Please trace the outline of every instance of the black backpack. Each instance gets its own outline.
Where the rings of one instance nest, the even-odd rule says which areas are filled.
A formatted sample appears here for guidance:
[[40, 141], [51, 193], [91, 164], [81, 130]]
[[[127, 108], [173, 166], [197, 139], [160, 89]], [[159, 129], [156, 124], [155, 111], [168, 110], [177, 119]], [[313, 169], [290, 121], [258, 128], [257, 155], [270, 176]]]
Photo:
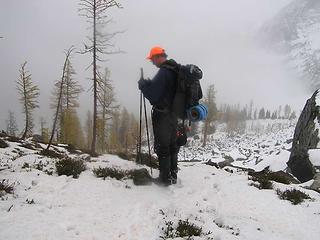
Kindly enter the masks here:
[[187, 115], [186, 110], [190, 108], [199, 104], [199, 100], [203, 97], [200, 81], [203, 75], [201, 69], [195, 65], [190, 64], [186, 65], [181, 65], [172, 60], [168, 60], [163, 66], [176, 72], [177, 74], [177, 86], [176, 91], [171, 110], [176, 114], [178, 118], [183, 119], [181, 120], [187, 119]]

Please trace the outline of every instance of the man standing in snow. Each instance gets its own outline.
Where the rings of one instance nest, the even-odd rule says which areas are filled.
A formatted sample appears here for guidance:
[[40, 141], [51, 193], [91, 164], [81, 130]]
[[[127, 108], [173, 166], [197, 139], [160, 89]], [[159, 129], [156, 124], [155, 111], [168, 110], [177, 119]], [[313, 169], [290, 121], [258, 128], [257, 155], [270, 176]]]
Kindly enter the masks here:
[[152, 48], [148, 57], [147, 57], [159, 70], [152, 80], [140, 79], [137, 85], [143, 94], [150, 102], [152, 106], [152, 120], [154, 135], [154, 148], [158, 157], [160, 174], [156, 181], [160, 184], [167, 186], [171, 184], [175, 184], [177, 181], [177, 171], [178, 173], [177, 163], [179, 148], [177, 145], [177, 129], [178, 121], [176, 116], [172, 111], [172, 105], [176, 90], [177, 80], [177, 73], [170, 69], [178, 65], [173, 59], [167, 60], [167, 55], [164, 49], [160, 47]]

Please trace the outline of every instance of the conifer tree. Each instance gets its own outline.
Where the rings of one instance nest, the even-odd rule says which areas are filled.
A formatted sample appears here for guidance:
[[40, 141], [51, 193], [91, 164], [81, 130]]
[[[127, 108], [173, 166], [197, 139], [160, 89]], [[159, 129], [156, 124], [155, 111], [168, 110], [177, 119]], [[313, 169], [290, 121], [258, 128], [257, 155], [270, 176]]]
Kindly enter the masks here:
[[215, 101], [215, 89], [213, 84], [209, 86], [206, 92], [206, 97], [205, 95], [204, 103], [208, 108], [208, 115], [204, 123], [204, 129], [203, 146], [206, 146], [207, 138], [207, 136], [210, 130], [211, 124], [215, 119], [217, 114], [217, 109]]
[[86, 146], [87, 150], [90, 150], [91, 145], [92, 141], [92, 135], [93, 137], [92, 131], [93, 127], [92, 127], [93, 125], [92, 114], [90, 110], [87, 113], [85, 125], [86, 139]]
[[258, 119], [257, 118], [257, 109], [255, 109], [254, 114], [254, 120]]
[[291, 114], [291, 108], [287, 103], [284, 108], [284, 117], [285, 119], [289, 119]]
[[270, 119], [271, 115], [270, 111], [268, 109], [266, 112], [266, 116], [265, 117], [266, 119]]
[[108, 126], [115, 110], [119, 108], [119, 105], [116, 105], [116, 102], [114, 90], [110, 76], [110, 71], [106, 68], [103, 77], [99, 73], [98, 84], [98, 109], [97, 130], [98, 150], [101, 152], [106, 152], [107, 148], [108, 132]]
[[265, 117], [265, 109], [263, 108], [261, 108], [259, 112], [259, 119], [265, 119], [266, 115]]
[[13, 112], [11, 111], [9, 111], [8, 116], [9, 114], [7, 121], [6, 120], [7, 126], [7, 134], [10, 136], [16, 136], [16, 132], [18, 131], [18, 127], [16, 121], [16, 119]]
[[110, 10], [110, 9], [115, 7], [120, 8], [120, 4], [115, 0], [80, 0], [80, 15], [86, 17], [92, 29], [92, 36], [88, 37], [89, 41], [89, 45], [85, 44], [85, 49], [81, 53], [85, 54], [90, 52], [92, 55], [92, 60], [91, 64], [93, 72], [93, 113], [93, 124], [91, 150], [91, 155], [96, 155], [97, 124], [98, 114], [98, 62], [103, 60], [101, 55], [116, 53], [115, 51], [110, 51], [109, 48], [114, 46], [110, 41], [118, 32], [110, 34], [105, 34], [101, 31], [105, 25], [111, 21], [107, 20], [106, 11]]
[[118, 110], [113, 112], [111, 124], [110, 130], [110, 134], [108, 139], [109, 145], [108, 143], [109, 148], [108, 151], [111, 152], [115, 152], [119, 150], [119, 137], [120, 119], [120, 114]]
[[296, 119], [296, 115], [295, 111], [293, 111], [290, 116], [289, 119], [290, 120]]
[[40, 119], [40, 125], [41, 135], [43, 142], [47, 143], [49, 139], [49, 130], [46, 126], [47, 122], [46, 121], [42, 116]]
[[78, 121], [78, 118], [76, 110], [79, 106], [78, 98], [80, 94], [83, 90], [79, 83], [74, 78], [75, 72], [73, 68], [72, 64], [69, 57], [66, 66], [66, 73], [62, 91], [63, 92], [62, 96], [61, 109], [60, 118], [59, 116], [60, 124], [60, 141], [70, 144], [74, 144], [79, 141], [78, 137], [83, 136], [82, 130], [80, 125], [78, 130], [79, 136], [74, 134], [78, 131], [74, 129], [77, 124], [73, 124], [73, 120]]
[[123, 107], [120, 115], [120, 119], [119, 134], [119, 141], [123, 150], [124, 150], [127, 152], [129, 144], [128, 134], [129, 130], [130, 120], [130, 116], [126, 108], [124, 107]]
[[33, 119], [33, 113], [35, 109], [39, 107], [38, 105], [39, 89], [32, 81], [31, 79], [31, 75], [26, 69], [27, 62], [24, 62], [21, 66], [20, 71], [19, 69], [20, 75], [19, 79], [17, 82], [17, 89], [19, 93], [20, 97], [20, 101], [23, 106], [23, 112], [25, 116], [25, 126], [24, 131], [22, 136], [22, 140], [29, 136], [32, 135], [32, 131], [34, 126]]
[[80, 121], [76, 111], [72, 109], [66, 110], [68, 109], [64, 110], [61, 119], [61, 123], [62, 121], [60, 132], [61, 130], [62, 135], [61, 136], [61, 140], [65, 143], [71, 144], [79, 148], [83, 148], [85, 144], [84, 143], [84, 137]]
[[79, 83], [79, 82], [74, 79], [75, 72], [69, 57], [67, 61], [66, 68], [66, 72], [65, 79], [63, 87], [62, 106], [63, 109], [72, 110], [70, 109], [75, 109], [80, 106], [79, 105], [78, 99], [80, 94], [83, 90], [83, 89]]

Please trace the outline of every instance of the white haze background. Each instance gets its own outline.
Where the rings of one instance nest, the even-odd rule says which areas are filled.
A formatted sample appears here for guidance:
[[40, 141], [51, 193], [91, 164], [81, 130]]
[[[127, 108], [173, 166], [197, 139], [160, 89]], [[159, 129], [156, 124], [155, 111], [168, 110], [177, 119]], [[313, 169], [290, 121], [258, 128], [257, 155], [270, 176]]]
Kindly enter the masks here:
[[[277, 109], [280, 104], [290, 104], [297, 110], [301, 110], [306, 99], [306, 90], [296, 78], [296, 71], [285, 64], [285, 58], [277, 55], [259, 43], [257, 33], [263, 23], [275, 16], [291, 0], [209, 0], [193, 1], [171, 0], [121, 0], [123, 9], [112, 9], [108, 13], [114, 22], [104, 30], [111, 32], [121, 30], [126, 31], [114, 39], [115, 47], [127, 53], [105, 56], [108, 61], [100, 65], [109, 68], [116, 91], [118, 102], [132, 111], [137, 111], [138, 107], [139, 94], [136, 83], [140, 73], [139, 68], [144, 67], [146, 77], [152, 77], [157, 70], [145, 58], [150, 48], [155, 45], [161, 45], [166, 49], [169, 56], [182, 63], [193, 63], [199, 65], [204, 73], [203, 88], [213, 83], [216, 87], [218, 105], [223, 103], [246, 104], [253, 98], [256, 106], [265, 106], [271, 109]], [[36, 121], [43, 115], [51, 124], [52, 112], [48, 109], [54, 81], [60, 78], [64, 57], [63, 50], [73, 45], [81, 49], [86, 38], [91, 32], [83, 17], [78, 16], [78, 0], [27, 0], [0, 0], [0, 36], [4, 37], [0, 42], [0, 79], [1, 83], [0, 106], [0, 128], [4, 128], [9, 109], [16, 113], [21, 130], [23, 118], [14, 83], [18, 78], [18, 70], [21, 63], [28, 60], [28, 68], [32, 74], [32, 79], [40, 88], [40, 109], [36, 111]], [[75, 55], [72, 60], [77, 73], [76, 78], [86, 90], [81, 96], [79, 112], [83, 120], [87, 111], [92, 108], [92, 95], [89, 89], [91, 70], [84, 70], [91, 62], [91, 55]]]

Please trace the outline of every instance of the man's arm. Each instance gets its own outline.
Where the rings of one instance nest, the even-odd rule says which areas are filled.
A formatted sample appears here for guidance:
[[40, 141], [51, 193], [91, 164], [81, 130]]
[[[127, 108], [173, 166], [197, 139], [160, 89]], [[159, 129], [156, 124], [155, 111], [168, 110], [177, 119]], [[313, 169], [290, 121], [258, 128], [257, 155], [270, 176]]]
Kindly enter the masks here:
[[156, 104], [164, 94], [166, 82], [166, 71], [168, 70], [161, 68], [160, 68], [158, 72], [152, 80], [144, 80], [146, 81], [142, 84], [141, 85], [141, 90], [146, 98], [150, 101], [151, 104]]

